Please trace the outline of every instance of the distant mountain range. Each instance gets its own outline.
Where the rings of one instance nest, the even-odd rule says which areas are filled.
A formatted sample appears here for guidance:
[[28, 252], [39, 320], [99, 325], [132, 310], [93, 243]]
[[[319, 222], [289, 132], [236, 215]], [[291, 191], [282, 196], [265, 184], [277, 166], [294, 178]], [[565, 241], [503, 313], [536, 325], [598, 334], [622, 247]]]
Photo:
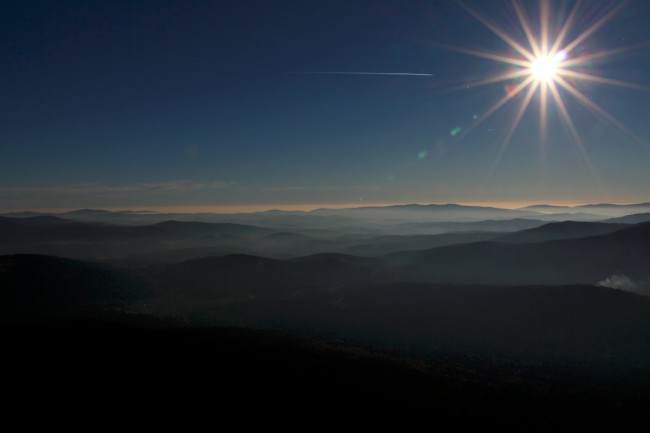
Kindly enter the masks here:
[[650, 222], [650, 213], [642, 213], [640, 214], [634, 214], [628, 215], [621, 217], [604, 220], [604, 222], [611, 223], [638, 224], [636, 223]]
[[100, 222], [113, 224], [142, 225], [174, 220], [186, 222], [226, 222], [260, 226], [282, 230], [310, 230], [322, 233], [330, 231], [360, 234], [406, 234], [399, 231], [401, 224], [452, 223], [463, 223], [493, 220], [535, 219], [546, 221], [596, 221], [633, 214], [650, 213], [650, 202], [624, 205], [610, 204], [599, 204], [575, 206], [534, 205], [518, 209], [507, 209], [485, 206], [469, 206], [454, 204], [413, 204], [348, 208], [322, 208], [307, 212], [272, 210], [274, 211], [231, 214], [199, 213], [159, 213], [148, 211], [110, 211], [99, 209], [83, 209], [57, 214], [50, 213], [24, 212], [4, 214], [9, 217], [29, 217], [50, 215], [85, 222]]
[[[520, 232], [500, 239], [447, 246], [424, 250], [395, 252], [378, 258], [366, 258], [342, 254], [320, 254], [289, 260], [276, 260], [244, 255], [208, 258], [181, 263], [150, 274], [151, 281], [167, 293], [173, 292], [175, 287], [184, 287], [180, 297], [190, 293], [203, 298], [231, 296], [248, 297], [289, 296], [293, 294], [343, 287], [361, 283], [376, 283], [415, 281], [431, 283], [514, 285], [529, 284], [596, 284], [618, 274], [640, 283], [634, 290], [641, 292], [650, 280], [650, 271], [646, 265], [650, 260], [650, 224], [625, 226], [578, 223], [556, 223], [528, 232]], [[576, 224], [580, 227], [575, 231], [584, 237], [569, 238], [567, 232]]]
[[405, 234], [394, 235], [367, 233], [349, 233], [345, 231], [303, 229], [299, 227], [289, 230], [227, 222], [212, 223], [200, 222], [167, 221], [143, 225], [125, 225], [80, 221], [53, 216], [0, 217], [0, 254], [46, 254], [72, 258], [117, 261], [125, 265], [130, 260], [134, 265], [161, 262], [177, 262], [194, 258], [235, 254], [244, 254], [282, 259], [326, 252], [377, 257], [402, 251], [419, 250], [484, 241], [508, 243], [530, 243], [580, 238], [605, 234], [627, 227], [622, 223], [568, 222], [545, 223], [534, 219], [507, 219], [470, 222], [414, 222], [393, 224], [394, 229]]
[[572, 206], [538, 205], [527, 206], [519, 209], [524, 210], [545, 213], [563, 213], [567, 214], [584, 213], [602, 216], [609, 216], [613, 217], [642, 212], [650, 212], [650, 203], [624, 204], [614, 204], [602, 203], [600, 204], [591, 204]]
[[[73, 258], [87, 258], [102, 260], [140, 259], [144, 261], [176, 261], [213, 255], [248, 254], [280, 258], [294, 257], [322, 252], [332, 252], [371, 256], [376, 256], [399, 251], [421, 249], [464, 243], [490, 240], [519, 227], [535, 227], [544, 223], [536, 220], [500, 220], [471, 223], [428, 223], [405, 225], [403, 231], [423, 232], [432, 231], [440, 234], [402, 235], [378, 235], [360, 234], [356, 235], [304, 233], [231, 223], [208, 223], [171, 221], [139, 226], [73, 221], [51, 216], [18, 218], [0, 217], [0, 235], [4, 241], [0, 245], [0, 254], [28, 253], [33, 254], [47, 254]], [[581, 233], [577, 231], [574, 237], [578, 237]]]
[[537, 227], [503, 235], [494, 240], [504, 242], [527, 243], [544, 242], [553, 240], [572, 239], [601, 235], [614, 232], [630, 226], [628, 224], [618, 223], [577, 222], [570, 221], [550, 223]]
[[[644, 281], [650, 278], [650, 270], [647, 265], [650, 261], [650, 224], [639, 224], [605, 234], [571, 239], [551, 240], [532, 243], [511, 243], [491, 241], [449, 246], [420, 251], [395, 253], [386, 257], [400, 279], [415, 281], [509, 284], [542, 284], [595, 283], [610, 276], [620, 274]], [[505, 239], [519, 241], [565, 236], [562, 230], [558, 230], [551, 224], [537, 231], [521, 234]], [[582, 232], [607, 231], [609, 227], [590, 226]]]
[[335, 209], [320, 209], [314, 210], [309, 214], [322, 215], [339, 215], [354, 218], [374, 219], [372, 218], [413, 220], [424, 221], [432, 219], [436, 221], [474, 221], [498, 218], [509, 218], [534, 217], [537, 213], [528, 211], [504, 209], [492, 207], [466, 206], [455, 204], [432, 204], [428, 205], [408, 204], [406, 205], [381, 206]]

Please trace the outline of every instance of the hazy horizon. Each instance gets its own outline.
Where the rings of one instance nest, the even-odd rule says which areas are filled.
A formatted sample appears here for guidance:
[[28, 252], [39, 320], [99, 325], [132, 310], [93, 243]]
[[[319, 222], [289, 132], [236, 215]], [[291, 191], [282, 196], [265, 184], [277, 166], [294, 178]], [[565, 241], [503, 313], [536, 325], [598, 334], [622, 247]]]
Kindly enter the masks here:
[[30, 208], [0, 209], [0, 213], [42, 212], [57, 213], [62, 213], [85, 209], [102, 210], [113, 212], [132, 212], [143, 211], [159, 213], [243, 213], [262, 212], [278, 210], [283, 211], [296, 211], [307, 212], [319, 209], [346, 209], [370, 207], [379, 207], [413, 205], [445, 205], [452, 204], [464, 206], [492, 207], [502, 209], [519, 209], [531, 206], [540, 205], [572, 207], [601, 204], [611, 204], [621, 206], [641, 204], [646, 202], [641, 201], [635, 202], [587, 202], [547, 201], [523, 201], [519, 202], [443, 202], [436, 203], [430, 202], [371, 203], [360, 203], [356, 204], [340, 203], [307, 204], [297, 205], [286, 204], [270, 205], [237, 205], [193, 206], [142, 206], [122, 207], [118, 206], [94, 207], [43, 208], [34, 207]]

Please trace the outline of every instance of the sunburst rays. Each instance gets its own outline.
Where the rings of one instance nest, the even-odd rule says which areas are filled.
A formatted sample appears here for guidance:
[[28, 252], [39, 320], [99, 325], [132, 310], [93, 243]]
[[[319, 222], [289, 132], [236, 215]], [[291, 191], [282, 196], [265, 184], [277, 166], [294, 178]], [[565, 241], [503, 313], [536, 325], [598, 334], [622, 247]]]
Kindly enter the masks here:
[[464, 84], [465, 88], [519, 80], [516, 86], [483, 113], [470, 128], [464, 131], [464, 135], [486, 120], [506, 104], [516, 99], [520, 100], [513, 119], [499, 148], [488, 173], [488, 179], [492, 176], [527, 110], [537, 94], [539, 103], [540, 145], [544, 150], [547, 146], [550, 103], [553, 104], [567, 128], [584, 162], [597, 184], [600, 184], [595, 168], [588, 155], [587, 148], [580, 135], [565, 100], [570, 96], [600, 121], [608, 122], [639, 142], [648, 145], [603, 108], [583, 94], [575, 84], [579, 82], [621, 87], [638, 90], [650, 91], [649, 87], [592, 74], [584, 70], [589, 62], [600, 61], [614, 55], [634, 49], [641, 45], [620, 47], [584, 55], [578, 54], [578, 48], [590, 37], [605, 26], [626, 4], [627, 0], [612, 4], [581, 32], [575, 36], [575, 25], [585, 10], [587, 2], [577, 0], [571, 9], [555, 16], [549, 0], [539, 0], [538, 26], [530, 18], [530, 14], [519, 0], [511, 0], [517, 23], [525, 36], [521, 41], [515, 36], [517, 32], [508, 32], [460, 0], [459, 4], [472, 16], [503, 41], [517, 54], [512, 55], [489, 52], [468, 48], [446, 47], [462, 53], [502, 63], [508, 67], [508, 71], [477, 81]]

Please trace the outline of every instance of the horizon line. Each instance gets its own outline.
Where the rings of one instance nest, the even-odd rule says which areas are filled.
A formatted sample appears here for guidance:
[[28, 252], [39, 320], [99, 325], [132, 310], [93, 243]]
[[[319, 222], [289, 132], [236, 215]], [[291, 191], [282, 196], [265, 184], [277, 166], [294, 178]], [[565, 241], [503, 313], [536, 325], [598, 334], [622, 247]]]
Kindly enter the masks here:
[[161, 206], [108, 206], [98, 207], [92, 206], [70, 207], [29, 207], [0, 209], [1, 214], [26, 212], [41, 213], [64, 213], [83, 209], [102, 210], [113, 212], [134, 212], [143, 211], [157, 213], [205, 213], [228, 214], [266, 212], [270, 211], [303, 212], [308, 212], [319, 209], [343, 209], [416, 205], [452, 205], [486, 207], [513, 210], [521, 209], [526, 207], [543, 205], [550, 206], [574, 207], [588, 205], [608, 204], [621, 206], [642, 204], [644, 201], [623, 203], [619, 202], [561, 201], [478, 201], [438, 202], [422, 202], [360, 203], [330, 203], [308, 204], [256, 204], [244, 205], [240, 204]]

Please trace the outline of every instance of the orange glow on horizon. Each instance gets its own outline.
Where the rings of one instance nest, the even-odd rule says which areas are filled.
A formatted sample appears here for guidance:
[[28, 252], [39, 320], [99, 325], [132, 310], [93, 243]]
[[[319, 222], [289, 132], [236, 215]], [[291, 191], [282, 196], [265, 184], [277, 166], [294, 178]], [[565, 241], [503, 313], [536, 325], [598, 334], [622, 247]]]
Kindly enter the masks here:
[[[544, 200], [505, 200], [503, 201], [463, 201], [453, 202], [449, 201], [433, 202], [403, 202], [381, 203], [333, 203], [311, 204], [275, 204], [243, 205], [239, 204], [225, 205], [168, 206], [115, 207], [88, 207], [94, 209], [98, 209], [115, 212], [137, 212], [142, 211], [156, 213], [203, 213], [228, 214], [262, 212], [274, 210], [307, 212], [317, 209], [325, 208], [330, 209], [343, 209], [369, 207], [379, 207], [408, 205], [412, 204], [425, 205], [435, 204], [439, 205], [452, 204], [467, 206], [491, 207], [505, 209], [516, 209], [535, 205], [566, 206], [570, 207], [598, 203], [600, 201]], [[48, 213], [62, 213], [81, 209], [77, 208], [36, 208], [2, 209], [0, 213], [23, 212]], [[650, 199], [641, 199], [623, 202], [613, 201], [608, 204], [623, 205], [644, 202], [650, 202]]]

